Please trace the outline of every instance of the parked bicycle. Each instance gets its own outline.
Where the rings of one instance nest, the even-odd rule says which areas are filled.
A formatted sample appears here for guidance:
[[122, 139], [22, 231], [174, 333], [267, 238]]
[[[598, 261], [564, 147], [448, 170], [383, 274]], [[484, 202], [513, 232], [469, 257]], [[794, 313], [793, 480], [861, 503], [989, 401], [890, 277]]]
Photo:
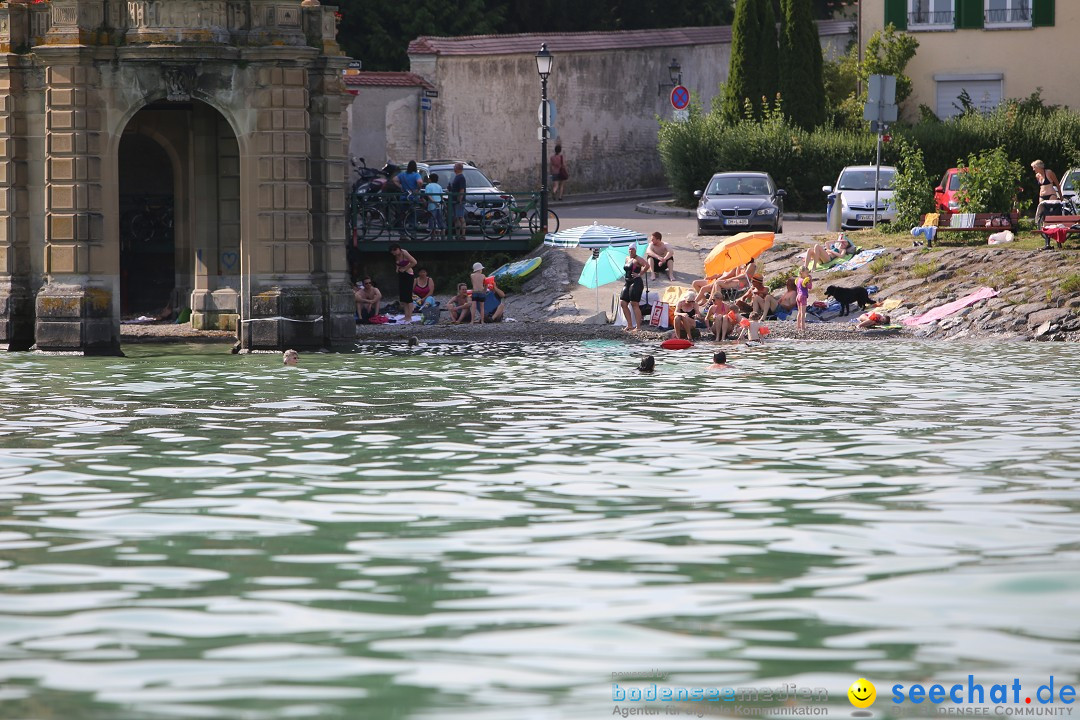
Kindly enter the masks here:
[[[539, 194], [533, 194], [530, 202], [523, 207], [518, 206], [515, 200], [511, 200], [505, 209], [497, 209], [489, 211], [484, 215], [481, 225], [483, 234], [489, 239], [500, 239], [510, 234], [520, 226], [522, 219], [526, 217], [529, 230], [532, 235], [541, 230], [539, 203]], [[548, 232], [557, 232], [559, 228], [559, 219], [556, 213], [548, 207], [547, 214], [548, 221], [547, 226]]]

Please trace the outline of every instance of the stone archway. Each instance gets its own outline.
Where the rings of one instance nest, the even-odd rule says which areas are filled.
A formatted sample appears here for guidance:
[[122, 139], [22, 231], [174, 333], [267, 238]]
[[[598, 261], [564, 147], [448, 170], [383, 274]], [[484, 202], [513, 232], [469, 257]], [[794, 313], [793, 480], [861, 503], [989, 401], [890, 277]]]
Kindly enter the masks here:
[[[172, 165], [174, 300], [191, 304], [194, 327], [237, 328], [240, 349], [331, 346], [348, 343], [356, 336], [343, 242], [346, 172], [341, 72], [349, 62], [336, 47], [334, 9], [310, 0], [147, 0], [119, 4], [102, 0], [53, 0], [49, 3], [0, 5], [0, 51], [9, 61], [0, 65], [0, 86], [8, 90], [0, 109], [0, 211], [0, 347], [87, 352], [119, 352], [121, 310], [127, 301], [120, 248], [131, 228], [132, 192], [122, 189], [134, 161], [121, 159], [125, 136], [147, 148], [160, 147]], [[143, 215], [157, 234], [163, 220]]]

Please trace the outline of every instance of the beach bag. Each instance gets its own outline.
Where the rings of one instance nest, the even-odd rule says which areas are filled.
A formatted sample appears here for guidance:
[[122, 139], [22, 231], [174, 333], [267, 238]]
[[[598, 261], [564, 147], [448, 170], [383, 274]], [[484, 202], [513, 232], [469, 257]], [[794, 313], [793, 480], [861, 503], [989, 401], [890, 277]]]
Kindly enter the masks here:
[[440, 314], [440, 308], [434, 304], [426, 304], [421, 308], [422, 324], [425, 325], [434, 325], [439, 322]]
[[389, 321], [389, 316], [382, 314], [378, 314], [380, 315], [375, 315], [369, 318], [369, 323], [374, 324], [387, 324]]
[[663, 328], [670, 328], [672, 325], [671, 317], [672, 315], [670, 305], [663, 303], [657, 303], [653, 308], [650, 318], [650, 325], [654, 327]]

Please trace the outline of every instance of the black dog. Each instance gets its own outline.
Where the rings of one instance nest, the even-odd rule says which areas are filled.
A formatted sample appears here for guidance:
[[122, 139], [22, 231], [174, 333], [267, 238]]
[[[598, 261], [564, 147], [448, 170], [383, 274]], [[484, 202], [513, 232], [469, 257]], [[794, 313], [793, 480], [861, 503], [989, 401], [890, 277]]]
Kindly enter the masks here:
[[872, 304], [867, 289], [862, 286], [851, 288], [847, 288], [836, 286], [829, 286], [825, 292], [825, 296], [833, 298], [838, 301], [841, 307], [840, 316], [844, 316], [849, 315], [849, 306], [853, 303], [858, 303], [860, 310], [865, 310], [866, 306]]

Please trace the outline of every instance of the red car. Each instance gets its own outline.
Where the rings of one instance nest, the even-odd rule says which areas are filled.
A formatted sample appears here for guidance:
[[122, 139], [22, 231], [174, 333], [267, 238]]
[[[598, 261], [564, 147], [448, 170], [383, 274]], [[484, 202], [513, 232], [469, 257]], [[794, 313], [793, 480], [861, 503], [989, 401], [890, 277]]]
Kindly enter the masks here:
[[957, 196], [959, 189], [959, 174], [960, 172], [958, 168], [952, 168], [947, 170], [941, 181], [934, 191], [936, 209], [940, 211], [956, 212], [959, 208], [959, 200]]

